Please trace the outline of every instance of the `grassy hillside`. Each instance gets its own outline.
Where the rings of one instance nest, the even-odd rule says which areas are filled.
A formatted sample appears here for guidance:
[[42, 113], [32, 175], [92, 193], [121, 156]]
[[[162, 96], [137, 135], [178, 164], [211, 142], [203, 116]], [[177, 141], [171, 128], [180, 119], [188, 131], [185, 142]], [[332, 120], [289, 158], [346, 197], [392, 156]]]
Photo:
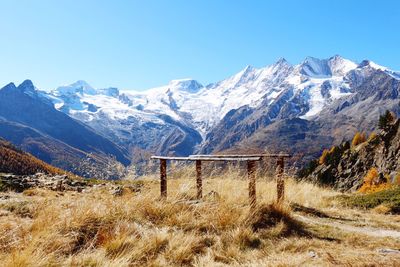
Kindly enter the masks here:
[[25, 175], [34, 174], [38, 172], [41, 172], [49, 174], [65, 174], [66, 172], [62, 170], [52, 166], [36, 158], [30, 154], [22, 151], [18, 149], [8, 142], [0, 138], [0, 173], [11, 173], [21, 175]]
[[66, 192], [62, 194], [41, 189], [31, 189], [21, 195], [9, 193], [7, 199], [0, 202], [0, 262], [5, 266], [236, 266], [240, 265], [247, 266], [395, 266], [400, 264], [400, 254], [386, 253], [386, 249], [399, 249], [400, 223], [393, 215], [384, 215], [346, 207], [336, 200], [339, 193], [304, 182], [287, 179], [286, 204], [280, 207], [274, 204], [276, 185], [274, 181], [260, 178], [257, 184], [258, 208], [250, 213], [248, 202], [247, 179], [234, 172], [220, 176], [206, 178], [204, 182], [204, 197], [202, 201], [195, 201], [195, 180], [192, 173], [169, 179], [167, 200], [159, 199], [159, 184], [156, 176], [143, 178], [144, 186], [141, 192], [132, 192], [126, 189], [122, 196], [114, 196], [104, 189], [91, 190], [85, 193]]
[[354, 194], [342, 196], [338, 198], [343, 204], [359, 208], [370, 209], [375, 209], [384, 212], [389, 212], [393, 213], [400, 214], [400, 186], [394, 186], [385, 190], [374, 192], [367, 194]]

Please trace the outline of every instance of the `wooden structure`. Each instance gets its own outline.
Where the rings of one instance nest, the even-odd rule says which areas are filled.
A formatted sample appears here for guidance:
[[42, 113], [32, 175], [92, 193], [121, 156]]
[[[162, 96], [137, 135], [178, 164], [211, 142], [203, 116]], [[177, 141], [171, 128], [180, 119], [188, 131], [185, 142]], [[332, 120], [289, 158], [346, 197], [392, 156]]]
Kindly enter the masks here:
[[284, 199], [284, 179], [283, 175], [284, 169], [285, 159], [291, 156], [288, 154], [250, 154], [246, 155], [191, 155], [187, 157], [152, 156], [151, 159], [156, 159], [160, 161], [160, 185], [161, 197], [166, 198], [167, 196], [167, 161], [195, 161], [196, 165], [196, 177], [197, 199], [202, 199], [202, 161], [220, 161], [227, 162], [231, 161], [240, 162], [247, 162], [247, 170], [249, 182], [249, 200], [251, 207], [255, 207], [256, 203], [256, 162], [261, 160], [264, 158], [273, 158], [277, 159], [277, 202], [281, 203]]

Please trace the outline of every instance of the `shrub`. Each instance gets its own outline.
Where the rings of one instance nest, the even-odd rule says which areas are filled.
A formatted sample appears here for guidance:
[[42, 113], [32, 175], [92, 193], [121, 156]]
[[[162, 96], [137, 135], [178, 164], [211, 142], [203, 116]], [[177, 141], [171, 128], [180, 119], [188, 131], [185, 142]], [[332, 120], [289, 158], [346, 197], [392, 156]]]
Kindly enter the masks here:
[[332, 146], [329, 150], [327, 149], [323, 150], [322, 154], [319, 158], [319, 159], [312, 160], [302, 169], [298, 172], [298, 176], [302, 178], [309, 176], [318, 166], [323, 164], [336, 166], [338, 165], [343, 154], [346, 150], [350, 148], [350, 145], [348, 141], [344, 142], [338, 146]]
[[389, 111], [390, 110], [386, 110], [385, 114], [380, 116], [379, 121], [379, 128], [383, 130], [387, 130], [388, 126], [392, 123], [393, 123], [396, 118], [395, 114], [394, 113]]
[[352, 147], [355, 147], [359, 145], [360, 144], [364, 143], [366, 141], [366, 137], [365, 133], [361, 132], [363, 133], [357, 132], [354, 137], [352, 141]]
[[400, 172], [398, 172], [395, 177], [394, 183], [397, 185], [400, 185]]
[[344, 146], [338, 146], [340, 147], [334, 146], [330, 149], [328, 156], [327, 154], [326, 162], [327, 164], [336, 166], [338, 165], [342, 155], [345, 150], [344, 149], [343, 150]]
[[329, 153], [329, 150], [325, 149], [319, 159], [319, 164], [323, 164], [326, 163], [326, 159]]
[[381, 191], [390, 187], [390, 180], [388, 176], [384, 176], [383, 180], [379, 179], [379, 174], [377, 169], [373, 167], [373, 168], [370, 169], [366, 175], [363, 180], [364, 180], [363, 184], [359, 190], [358, 191], [362, 193], [368, 193], [377, 192]]
[[347, 148], [345, 144], [345, 143], [339, 146], [332, 146], [330, 150], [325, 149], [319, 159], [319, 164], [334, 165], [336, 166], [339, 162], [343, 153]]
[[375, 132], [371, 132], [371, 133], [368, 138], [369, 141], [374, 139], [378, 136], [377, 135]]
[[[396, 213], [396, 214], [400, 213], [400, 187], [396, 187], [385, 190], [368, 194], [354, 194], [343, 196], [338, 197], [339, 202], [343, 204], [358, 208], [371, 209], [376, 208], [380, 206], [385, 206], [378, 208], [380, 212], [387, 213], [387, 212]], [[390, 208], [390, 211], [386, 210]]]

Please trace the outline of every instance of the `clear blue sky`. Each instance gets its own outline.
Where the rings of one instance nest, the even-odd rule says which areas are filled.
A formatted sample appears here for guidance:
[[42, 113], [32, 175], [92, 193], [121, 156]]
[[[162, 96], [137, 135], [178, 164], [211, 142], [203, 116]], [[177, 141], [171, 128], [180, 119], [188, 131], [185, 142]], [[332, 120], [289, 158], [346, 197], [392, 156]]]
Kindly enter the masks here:
[[396, 70], [400, 70], [400, 1], [338, 0], [249, 1], [195, 0], [124, 1], [120, 0], [0, 0], [0, 87], [11, 81], [18, 83], [29, 78], [40, 88], [50, 89], [82, 79], [97, 87], [115, 86], [124, 89], [144, 89], [166, 84], [171, 79], [191, 77], [205, 84], [217, 81], [236, 73], [247, 65], [260, 67], [271, 64], [280, 57], [284, 57], [292, 63], [299, 63], [305, 56], [326, 57], [338, 54], [356, 61], [367, 58]]

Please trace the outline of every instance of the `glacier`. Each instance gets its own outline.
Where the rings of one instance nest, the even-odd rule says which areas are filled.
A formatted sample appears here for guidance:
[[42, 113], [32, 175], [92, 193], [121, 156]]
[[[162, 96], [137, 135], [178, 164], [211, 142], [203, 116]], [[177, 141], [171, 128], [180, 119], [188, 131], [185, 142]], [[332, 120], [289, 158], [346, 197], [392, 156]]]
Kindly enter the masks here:
[[[141, 91], [125, 90], [120, 90], [116, 88], [107, 88], [95, 89], [84, 81], [78, 81], [72, 84], [59, 87], [49, 92], [41, 92], [58, 109], [98, 130], [103, 134], [122, 144], [139, 142], [131, 139], [137, 137], [142, 128], [146, 131], [152, 127], [157, 130], [154, 134], [154, 138], [160, 134], [160, 143], [165, 141], [178, 131], [182, 136], [196, 132], [202, 140], [193, 141], [192, 146], [198, 146], [207, 138], [207, 134], [231, 111], [242, 107], [257, 108], [271, 106], [284, 95], [296, 100], [301, 99], [305, 104], [306, 108], [295, 112], [296, 117], [308, 120], [316, 116], [328, 105], [334, 101], [352, 94], [349, 75], [361, 75], [369, 68], [385, 72], [396, 78], [400, 77], [399, 73], [388, 69], [370, 61], [366, 61], [359, 64], [338, 55], [325, 59], [308, 57], [302, 62], [294, 66], [282, 57], [273, 64], [260, 68], [248, 66], [232, 76], [217, 82], [205, 86], [192, 78], [173, 80], [166, 85]], [[168, 128], [168, 133], [162, 129]], [[135, 131], [135, 135], [129, 134]]]

